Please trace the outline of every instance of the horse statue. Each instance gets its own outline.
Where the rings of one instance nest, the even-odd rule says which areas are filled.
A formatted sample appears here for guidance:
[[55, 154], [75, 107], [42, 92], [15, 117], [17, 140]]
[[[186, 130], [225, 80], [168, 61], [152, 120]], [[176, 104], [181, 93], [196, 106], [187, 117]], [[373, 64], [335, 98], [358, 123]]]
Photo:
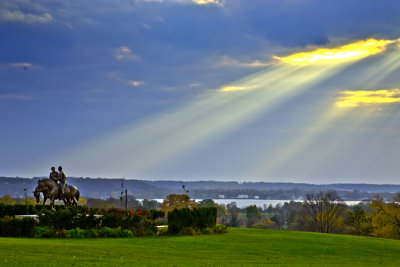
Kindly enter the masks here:
[[54, 211], [56, 206], [54, 206], [55, 200], [63, 200], [65, 205], [68, 207], [72, 205], [73, 206], [77, 206], [80, 195], [79, 190], [77, 187], [70, 185], [66, 185], [64, 191], [64, 197], [61, 196], [61, 185], [50, 179], [44, 179], [38, 181], [38, 185], [33, 193], [36, 199], [36, 202], [39, 203], [40, 201], [40, 193], [43, 193], [44, 199], [42, 207], [44, 206], [47, 199], [51, 199], [51, 206]]

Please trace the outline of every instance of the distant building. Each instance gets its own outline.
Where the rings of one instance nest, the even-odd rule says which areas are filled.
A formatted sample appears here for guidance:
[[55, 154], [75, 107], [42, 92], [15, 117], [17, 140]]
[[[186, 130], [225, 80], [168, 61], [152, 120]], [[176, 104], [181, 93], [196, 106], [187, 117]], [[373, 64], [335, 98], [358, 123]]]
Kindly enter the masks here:
[[247, 199], [248, 197], [248, 195], [238, 195], [237, 198], [243, 199]]
[[254, 199], [259, 199], [261, 197], [257, 196], [254, 196]]
[[218, 198], [222, 199], [226, 197], [223, 195], [218, 195]]

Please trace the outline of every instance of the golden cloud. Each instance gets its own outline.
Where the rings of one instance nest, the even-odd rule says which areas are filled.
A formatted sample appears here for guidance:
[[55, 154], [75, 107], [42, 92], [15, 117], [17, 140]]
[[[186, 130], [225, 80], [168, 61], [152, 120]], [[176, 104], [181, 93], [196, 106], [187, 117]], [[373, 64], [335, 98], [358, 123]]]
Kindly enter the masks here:
[[329, 62], [351, 60], [363, 58], [372, 55], [380, 53], [386, 50], [388, 44], [396, 42], [398, 40], [377, 40], [372, 38], [367, 40], [354, 42], [349, 44], [334, 48], [319, 48], [313, 51], [296, 53], [285, 57], [279, 57], [275, 56], [274, 58], [285, 63], [300, 64], [327, 63]]
[[213, 4], [219, 4], [217, 5], [221, 4], [221, 1], [220, 0], [191, 0], [196, 4], [200, 5]]
[[227, 86], [223, 87], [218, 91], [222, 92], [226, 92], [239, 91], [252, 89], [258, 86], [234, 86], [230, 85], [232, 86]]
[[396, 88], [394, 89], [390, 89], [371, 91], [344, 91], [340, 93], [344, 96], [338, 98], [338, 100], [335, 104], [338, 108], [351, 107], [357, 107], [363, 105], [372, 105], [381, 104], [400, 103], [400, 89]]

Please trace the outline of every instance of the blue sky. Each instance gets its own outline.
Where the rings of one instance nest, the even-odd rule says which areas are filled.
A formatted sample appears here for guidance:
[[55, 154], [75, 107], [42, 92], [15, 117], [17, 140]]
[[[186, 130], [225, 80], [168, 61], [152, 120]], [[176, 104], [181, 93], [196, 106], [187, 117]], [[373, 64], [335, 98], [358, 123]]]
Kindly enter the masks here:
[[[382, 183], [399, 183], [400, 133], [399, 66], [396, 59], [399, 54], [400, 22], [398, 1], [353, 0], [349, 1], [288, 0], [254, 1], [235, 0], [215, 1], [185, 0], [87, 1], [8, 0], [0, 2], [0, 114], [1, 132], [0, 175], [29, 177], [46, 175], [52, 165], [63, 165], [68, 175], [77, 176], [148, 179], [277, 181], [323, 183], [346, 182]], [[291, 67], [282, 60], [288, 55], [324, 48], [331, 49], [369, 39], [390, 41], [377, 53], [343, 63], [327, 63], [322, 66]], [[365, 101], [345, 109], [339, 108], [338, 101], [346, 96], [367, 91], [367, 98], [385, 95], [385, 101]]]

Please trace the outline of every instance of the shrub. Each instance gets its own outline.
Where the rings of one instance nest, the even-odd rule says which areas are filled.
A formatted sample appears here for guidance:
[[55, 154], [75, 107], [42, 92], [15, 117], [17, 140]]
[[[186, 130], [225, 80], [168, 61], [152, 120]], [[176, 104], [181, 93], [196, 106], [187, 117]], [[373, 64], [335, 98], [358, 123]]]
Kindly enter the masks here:
[[184, 227], [182, 230], [182, 234], [187, 235], [197, 235], [198, 233], [198, 231], [192, 227]]
[[214, 229], [212, 228], [204, 228], [200, 230], [201, 234], [212, 234], [214, 231]]
[[91, 229], [87, 229], [85, 232], [85, 237], [88, 238], [95, 238], [99, 237], [98, 231], [96, 229], [92, 228]]
[[66, 231], [68, 239], [69, 238], [85, 238], [87, 236], [86, 231], [87, 230], [80, 229], [78, 226], [77, 228], [69, 230]]
[[121, 236], [122, 237], [129, 238], [134, 236], [132, 232], [130, 230], [126, 230], [126, 229], [122, 231]]
[[219, 224], [215, 226], [214, 229], [214, 233], [222, 234], [223, 233], [228, 233], [229, 231], [229, 227], [225, 225], [221, 224]]
[[154, 236], [154, 231], [153, 231], [150, 229], [146, 229], [146, 236]]
[[120, 236], [121, 228], [117, 228], [113, 229], [108, 227], [106, 227], [99, 229], [98, 232], [99, 237], [118, 237]]
[[168, 213], [168, 231], [173, 234], [181, 233], [184, 228], [190, 227], [197, 230], [201, 230], [207, 228], [214, 228], [216, 224], [217, 210], [215, 207], [204, 207], [200, 208], [190, 208], [176, 209]]
[[56, 232], [56, 237], [59, 238], [65, 238], [69, 237], [67, 235], [67, 230], [63, 229], [61, 230]]
[[39, 226], [34, 229], [34, 237], [39, 238], [49, 238], [56, 237], [56, 231], [50, 227], [44, 226]]

